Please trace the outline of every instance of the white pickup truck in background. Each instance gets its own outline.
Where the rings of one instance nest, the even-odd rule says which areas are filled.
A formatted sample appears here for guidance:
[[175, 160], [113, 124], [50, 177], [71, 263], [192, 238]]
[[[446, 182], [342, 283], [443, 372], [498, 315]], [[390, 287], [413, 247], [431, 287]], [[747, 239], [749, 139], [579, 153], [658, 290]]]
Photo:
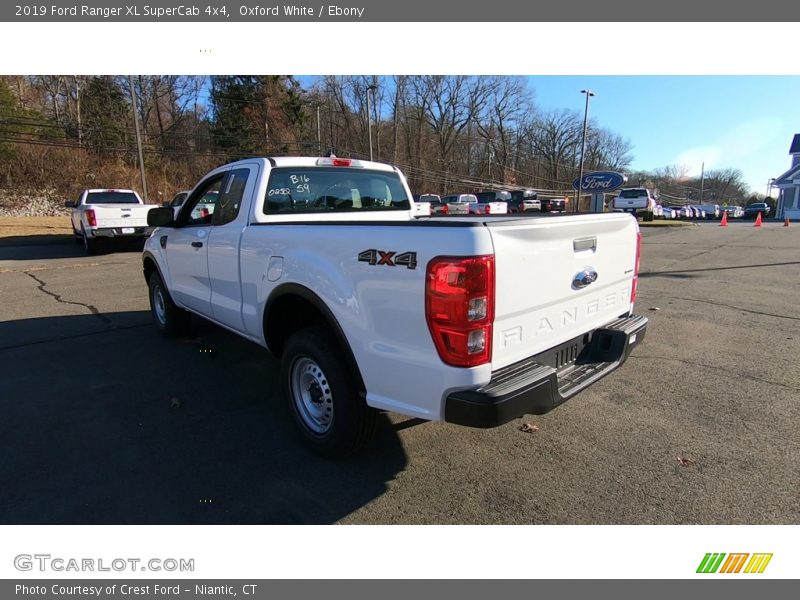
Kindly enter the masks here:
[[81, 193], [77, 202], [67, 201], [64, 206], [72, 208], [71, 219], [73, 233], [77, 243], [82, 242], [87, 253], [92, 254], [96, 252], [98, 241], [102, 239], [144, 239], [153, 229], [147, 225], [147, 215], [156, 205], [146, 205], [135, 191], [119, 189], [88, 189]]
[[[493, 427], [530, 413], [546, 413], [618, 367], [644, 336], [648, 319], [632, 314], [638, 278], [640, 236], [635, 220], [624, 214], [589, 214], [564, 216], [415, 218], [412, 197], [402, 172], [390, 165], [349, 159], [284, 157], [249, 159], [217, 168], [197, 183], [175, 219], [172, 208], [155, 208], [147, 218], [156, 229], [145, 245], [143, 264], [154, 322], [163, 335], [179, 334], [187, 329], [190, 314], [202, 317], [266, 348], [281, 361], [280, 376], [285, 397], [304, 440], [324, 456], [343, 456], [362, 446], [371, 435], [378, 410], [391, 411], [426, 420], [443, 420], [468, 426]], [[194, 205], [206, 203], [214, 202], [200, 215]]]

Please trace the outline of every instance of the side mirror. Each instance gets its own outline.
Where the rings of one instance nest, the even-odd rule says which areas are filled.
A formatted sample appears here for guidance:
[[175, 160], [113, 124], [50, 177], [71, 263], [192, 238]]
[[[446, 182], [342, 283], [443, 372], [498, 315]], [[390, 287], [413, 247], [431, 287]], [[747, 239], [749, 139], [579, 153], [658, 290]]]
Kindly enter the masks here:
[[67, 208], [73, 208], [75, 207], [75, 203], [72, 201], [66, 201], [63, 205]]
[[153, 227], [164, 227], [173, 225], [174, 221], [173, 209], [169, 207], [158, 207], [150, 210], [147, 215], [147, 225]]

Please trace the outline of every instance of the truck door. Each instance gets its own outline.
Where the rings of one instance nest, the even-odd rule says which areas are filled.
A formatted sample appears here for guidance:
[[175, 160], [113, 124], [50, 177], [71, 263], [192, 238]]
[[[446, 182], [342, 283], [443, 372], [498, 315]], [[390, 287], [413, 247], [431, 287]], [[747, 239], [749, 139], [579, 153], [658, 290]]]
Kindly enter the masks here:
[[219, 196], [219, 203], [212, 219], [212, 227], [208, 237], [208, 265], [211, 294], [210, 302], [215, 320], [238, 331], [245, 332], [242, 316], [242, 299], [239, 264], [239, 248], [242, 231], [247, 224], [248, 210], [241, 205], [254, 195], [259, 169], [258, 163], [240, 165], [228, 172]]
[[179, 212], [175, 228], [169, 232], [166, 249], [171, 281], [170, 291], [175, 301], [187, 308], [209, 317], [213, 316], [211, 309], [211, 291], [208, 273], [208, 237], [212, 227], [212, 220], [218, 204], [219, 196], [227, 172], [221, 172], [211, 176], [193, 191]]

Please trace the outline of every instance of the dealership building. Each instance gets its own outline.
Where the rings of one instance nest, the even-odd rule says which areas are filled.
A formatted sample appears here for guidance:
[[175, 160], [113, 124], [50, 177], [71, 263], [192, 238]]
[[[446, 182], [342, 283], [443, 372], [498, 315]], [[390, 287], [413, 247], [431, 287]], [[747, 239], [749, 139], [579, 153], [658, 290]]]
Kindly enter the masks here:
[[773, 185], [779, 189], [779, 194], [776, 213], [777, 218], [781, 219], [788, 218], [792, 220], [800, 220], [800, 134], [795, 134], [793, 138], [789, 153], [792, 157], [791, 168], [777, 178], [776, 178]]

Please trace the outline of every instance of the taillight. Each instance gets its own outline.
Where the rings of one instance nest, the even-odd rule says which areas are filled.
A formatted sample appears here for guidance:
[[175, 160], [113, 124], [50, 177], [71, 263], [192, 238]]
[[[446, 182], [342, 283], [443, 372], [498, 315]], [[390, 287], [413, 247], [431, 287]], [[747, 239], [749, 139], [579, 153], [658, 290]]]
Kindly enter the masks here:
[[635, 301], [637, 292], [639, 276], [640, 264], [641, 240], [641, 232], [637, 231], [636, 243], [635, 266], [633, 279], [632, 284], [631, 296], [630, 301], [632, 305]]
[[435, 346], [442, 361], [449, 365], [459, 367], [472, 367], [490, 362], [492, 343], [492, 325], [494, 318], [495, 273], [493, 256], [472, 257], [441, 257], [433, 259], [428, 265], [426, 276], [426, 318]]
[[447, 215], [449, 210], [447, 205], [446, 204], [442, 206], [441, 210], [441, 214]]
[[487, 203], [484, 210], [485, 214], [490, 214], [490, 207]]
[[96, 217], [94, 209], [87, 209], [84, 214], [87, 222], [90, 227], [96, 227], [97, 225]]

